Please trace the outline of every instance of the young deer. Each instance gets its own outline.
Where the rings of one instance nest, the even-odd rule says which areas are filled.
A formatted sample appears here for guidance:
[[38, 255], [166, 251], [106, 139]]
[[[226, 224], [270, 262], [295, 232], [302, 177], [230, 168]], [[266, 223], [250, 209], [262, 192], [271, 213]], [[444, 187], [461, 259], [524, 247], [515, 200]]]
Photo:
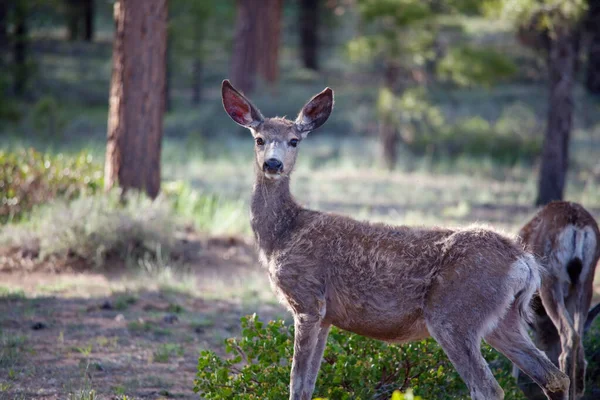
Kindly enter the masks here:
[[329, 88], [316, 95], [303, 107], [295, 121], [279, 118], [264, 118], [256, 107], [226, 80], [222, 84], [223, 107], [234, 121], [250, 130], [255, 140], [256, 177], [251, 200], [251, 225], [255, 235], [261, 262], [268, 270], [272, 286], [293, 314], [295, 323], [294, 353], [291, 367], [290, 400], [311, 400], [331, 324], [371, 338], [394, 342], [420, 340], [432, 335], [442, 347], [468, 387], [472, 398], [479, 400], [503, 399], [504, 395], [479, 350], [482, 338], [509, 358], [541, 386], [549, 399], [567, 400], [569, 380], [530, 340], [523, 326], [523, 315], [528, 313], [530, 299], [540, 284], [539, 267], [533, 256], [525, 252], [514, 242], [492, 231], [477, 228], [456, 230], [397, 227], [356, 221], [346, 217], [309, 210], [297, 204], [290, 193], [290, 176], [296, 160], [298, 147], [310, 131], [315, 130], [327, 120], [333, 108], [333, 91]]
[[[519, 235], [528, 250], [534, 253], [542, 266], [542, 284], [537, 296], [533, 299], [534, 318], [531, 325], [534, 335], [534, 341], [561, 370], [569, 376], [571, 383], [569, 399], [576, 399], [583, 395], [586, 364], [582, 342], [584, 331], [598, 313], [598, 307], [588, 313], [593, 293], [593, 282], [596, 265], [600, 256], [600, 247], [597, 242], [600, 234], [596, 221], [580, 204], [567, 202], [554, 202], [541, 209], [533, 219], [522, 228]], [[534, 387], [528, 394], [531, 398], [535, 398], [537, 392]]]

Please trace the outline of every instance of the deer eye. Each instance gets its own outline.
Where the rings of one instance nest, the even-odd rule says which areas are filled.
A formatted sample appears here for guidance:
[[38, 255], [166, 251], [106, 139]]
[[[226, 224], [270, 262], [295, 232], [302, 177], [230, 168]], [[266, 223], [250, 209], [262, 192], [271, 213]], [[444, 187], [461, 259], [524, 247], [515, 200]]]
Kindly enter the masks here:
[[292, 147], [296, 147], [298, 143], [298, 139], [292, 139], [291, 141], [290, 139], [289, 145]]
[[265, 144], [264, 139], [263, 139], [259, 137], [254, 141], [256, 141], [256, 145], [259, 146], [263, 146]]

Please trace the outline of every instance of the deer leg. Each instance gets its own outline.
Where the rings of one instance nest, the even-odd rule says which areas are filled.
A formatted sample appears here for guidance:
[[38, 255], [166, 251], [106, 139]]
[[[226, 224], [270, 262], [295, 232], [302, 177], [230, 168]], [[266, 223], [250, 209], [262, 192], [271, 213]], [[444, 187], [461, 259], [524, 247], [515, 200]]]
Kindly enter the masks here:
[[489, 344], [508, 358], [541, 387], [548, 399], [553, 400], [568, 400], [569, 378], [562, 372], [548, 359], [544, 353], [535, 346], [524, 329], [521, 316], [517, 307], [513, 304], [507, 313], [492, 332], [488, 333], [485, 339]]
[[504, 392], [495, 379], [481, 353], [480, 347], [481, 337], [477, 335], [469, 335], [462, 326], [449, 326], [443, 322], [428, 321], [428, 329], [431, 335], [440, 345], [450, 360], [469, 389], [472, 400], [500, 400], [504, 399]]
[[562, 350], [559, 359], [559, 366], [561, 370], [568, 375], [572, 383], [570, 390], [570, 399], [576, 399], [576, 377], [575, 358], [578, 352], [578, 347], [581, 342], [579, 335], [575, 328], [573, 320], [565, 304], [564, 297], [561, 284], [555, 280], [546, 284], [543, 283], [540, 291], [540, 295], [545, 309], [558, 331], [560, 337]]
[[[575, 390], [577, 398], [583, 396], [585, 389], [585, 376], [587, 365], [585, 358], [583, 343], [583, 337], [587, 315], [593, 291], [591, 285], [586, 285], [579, 282], [572, 291], [575, 295], [569, 300], [567, 306], [573, 316], [575, 329], [578, 334], [579, 341], [575, 345], [574, 354], [575, 362], [574, 371], [575, 375], [574, 380]], [[589, 279], [582, 279], [583, 283]]]
[[321, 316], [317, 314], [299, 314], [295, 316], [295, 326], [294, 351], [291, 371], [290, 388], [290, 400], [310, 400], [312, 395], [313, 388], [308, 385], [308, 377], [311, 366], [311, 359], [316, 350], [318, 339], [321, 320]]
[[328, 336], [331, 325], [327, 323], [321, 325], [318, 334], [317, 339], [317, 343], [311, 358], [310, 364], [306, 381], [306, 387], [311, 393], [315, 391], [314, 390], [318, 374], [321, 364], [323, 356], [324, 351], [326, 346]]

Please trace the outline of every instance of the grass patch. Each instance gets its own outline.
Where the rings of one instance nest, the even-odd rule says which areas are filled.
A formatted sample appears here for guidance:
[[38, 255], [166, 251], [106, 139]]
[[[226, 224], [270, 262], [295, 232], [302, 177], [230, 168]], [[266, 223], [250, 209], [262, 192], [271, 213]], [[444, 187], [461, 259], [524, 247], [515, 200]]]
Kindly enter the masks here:
[[172, 343], [168, 343], [160, 345], [158, 349], [154, 351], [153, 356], [153, 361], [157, 363], [168, 363], [172, 357], [176, 356], [177, 357], [182, 357], [184, 353], [184, 349], [181, 345]]
[[170, 336], [172, 332], [168, 329], [159, 326], [150, 322], [146, 321], [133, 321], [128, 323], [127, 327], [130, 332], [137, 334], [150, 333], [156, 336], [162, 337], [165, 336]]
[[20, 363], [26, 351], [25, 345], [26, 346], [28, 339], [26, 336], [3, 333], [0, 336], [0, 367], [5, 368], [10, 368]]
[[0, 286], [0, 298], [8, 300], [21, 300], [26, 298], [25, 292], [20, 288], [17, 288], [17, 289], [5, 286]]
[[121, 311], [126, 309], [133, 305], [137, 302], [137, 298], [134, 295], [126, 293], [124, 294], [119, 294], [115, 299], [114, 304], [114, 308]]

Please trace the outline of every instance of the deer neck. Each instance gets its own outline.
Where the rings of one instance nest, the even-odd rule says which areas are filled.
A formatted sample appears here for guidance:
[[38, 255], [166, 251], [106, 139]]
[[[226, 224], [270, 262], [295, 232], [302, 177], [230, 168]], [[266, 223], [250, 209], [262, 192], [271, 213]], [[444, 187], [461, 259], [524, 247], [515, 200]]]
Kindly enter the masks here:
[[289, 182], [289, 177], [285, 176], [277, 180], [267, 179], [261, 171], [257, 171], [256, 177], [251, 200], [251, 224], [259, 248], [269, 257], [275, 251], [284, 247], [285, 243], [289, 238], [294, 227], [301, 208], [295, 201], [290, 193]]

